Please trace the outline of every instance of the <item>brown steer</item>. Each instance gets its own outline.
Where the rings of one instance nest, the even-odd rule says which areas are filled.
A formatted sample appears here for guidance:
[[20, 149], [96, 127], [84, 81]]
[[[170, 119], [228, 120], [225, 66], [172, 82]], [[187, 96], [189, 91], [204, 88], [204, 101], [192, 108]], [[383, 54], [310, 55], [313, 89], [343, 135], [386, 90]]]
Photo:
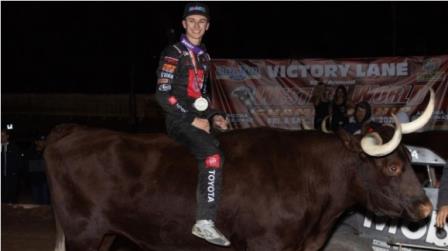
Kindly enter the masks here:
[[396, 121], [395, 130], [388, 125], [364, 136], [353, 136], [341, 130], [336, 134], [326, 134], [315, 131], [292, 131], [264, 128], [231, 131], [220, 135], [221, 147], [226, 156], [222, 198], [217, 218], [217, 225], [232, 242], [231, 248], [215, 247], [192, 235], [190, 228], [195, 219], [195, 197], [197, 178], [196, 161], [186, 148], [178, 144], [163, 134], [131, 134], [74, 125], [62, 125], [55, 128], [49, 136], [45, 155], [54, 211], [61, 230], [56, 250], [80, 251], [100, 250], [105, 236], [122, 235], [144, 250], [153, 251], [189, 250], [193, 251], [230, 250], [273, 251], [316, 251], [322, 246], [335, 221], [348, 207], [359, 204], [378, 214], [421, 220], [432, 212], [432, 206], [420, 185], [411, 167], [408, 151], [400, 144], [402, 126]]

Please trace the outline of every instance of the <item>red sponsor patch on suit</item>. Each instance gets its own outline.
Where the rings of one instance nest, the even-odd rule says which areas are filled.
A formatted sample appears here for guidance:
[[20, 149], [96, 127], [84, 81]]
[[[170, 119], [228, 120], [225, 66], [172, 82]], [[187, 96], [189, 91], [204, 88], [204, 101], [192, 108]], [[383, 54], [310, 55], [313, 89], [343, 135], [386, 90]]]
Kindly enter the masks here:
[[195, 73], [193, 69], [189, 69], [188, 74], [188, 83], [187, 92], [188, 96], [194, 98], [198, 98], [202, 96], [201, 91], [204, 79], [204, 71], [202, 70], [198, 70], [197, 75]]
[[170, 105], [174, 105], [178, 102], [177, 101], [176, 97], [172, 96], [171, 95], [168, 99], [168, 102]]
[[205, 159], [205, 164], [206, 168], [213, 168], [215, 169], [220, 168], [221, 160], [221, 158], [219, 154], [215, 154], [210, 156]]

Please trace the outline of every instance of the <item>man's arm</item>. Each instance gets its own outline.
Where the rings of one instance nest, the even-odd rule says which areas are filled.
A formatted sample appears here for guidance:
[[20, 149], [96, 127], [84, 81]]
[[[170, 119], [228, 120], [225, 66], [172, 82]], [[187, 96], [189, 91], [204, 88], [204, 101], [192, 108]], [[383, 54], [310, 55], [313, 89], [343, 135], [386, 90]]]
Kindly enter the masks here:
[[227, 118], [227, 116], [225, 112], [212, 108], [211, 107], [211, 99], [208, 93], [204, 95], [206, 99], [210, 102], [210, 104], [205, 112], [206, 116], [213, 128], [220, 130], [218, 131], [223, 131], [228, 130], [229, 122]]
[[446, 222], [448, 215], [448, 166], [445, 166], [443, 172], [441, 179], [440, 186], [438, 194], [438, 206], [437, 204], [438, 211], [436, 221], [436, 226], [440, 228], [442, 228]]
[[[209, 101], [209, 105], [205, 112], [206, 116], [212, 127], [219, 130], [220, 131], [224, 131], [229, 129], [229, 121], [228, 121], [226, 113], [213, 108], [211, 108], [211, 99], [210, 94], [211, 88], [208, 88], [206, 92], [207, 93], [203, 93], [204, 98], [205, 98]], [[210, 61], [210, 57], [207, 53], [205, 56], [207, 61]], [[204, 79], [204, 85], [206, 80], [207, 78]]]
[[182, 52], [177, 48], [173, 46], [168, 46], [162, 53], [157, 71], [157, 78], [156, 99], [159, 104], [166, 113], [172, 115], [179, 117], [184, 120], [189, 124], [191, 124], [195, 118], [195, 115], [188, 110], [179, 103], [179, 98], [172, 94], [173, 83], [178, 67], [179, 60]]

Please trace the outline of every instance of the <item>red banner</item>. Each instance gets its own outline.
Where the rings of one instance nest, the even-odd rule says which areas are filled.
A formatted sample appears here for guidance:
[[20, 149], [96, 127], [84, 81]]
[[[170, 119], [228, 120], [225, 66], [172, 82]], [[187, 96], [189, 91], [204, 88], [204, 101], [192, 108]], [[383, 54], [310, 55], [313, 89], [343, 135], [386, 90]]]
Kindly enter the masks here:
[[448, 80], [448, 55], [429, 57], [396, 57], [374, 58], [336, 59], [270, 60], [249, 60], [217, 59], [213, 60], [211, 70], [212, 92], [213, 106], [227, 112], [233, 128], [243, 128], [264, 126], [291, 129], [301, 129], [302, 121], [310, 127], [314, 127], [314, 119], [315, 111], [313, 99], [316, 95], [320, 95], [324, 87], [332, 98], [337, 86], [343, 85], [348, 93], [348, 102], [353, 105], [366, 100], [372, 106], [372, 120], [381, 123], [391, 123], [391, 115], [400, 111], [405, 113], [411, 120], [422, 112], [428, 101], [427, 95], [429, 86], [436, 92], [436, 106], [431, 120], [424, 129], [443, 129], [448, 130], [448, 100], [447, 96]]

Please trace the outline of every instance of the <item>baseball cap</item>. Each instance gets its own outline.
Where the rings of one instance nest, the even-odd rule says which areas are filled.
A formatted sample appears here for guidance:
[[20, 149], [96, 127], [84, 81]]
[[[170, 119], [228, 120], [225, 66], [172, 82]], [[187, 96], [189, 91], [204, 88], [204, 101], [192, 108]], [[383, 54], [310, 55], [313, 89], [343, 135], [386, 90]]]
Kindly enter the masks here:
[[206, 17], [208, 19], [210, 19], [209, 8], [205, 4], [197, 2], [191, 2], [193, 3], [188, 3], [185, 7], [183, 15], [184, 20], [187, 16], [194, 15], [202, 15]]

